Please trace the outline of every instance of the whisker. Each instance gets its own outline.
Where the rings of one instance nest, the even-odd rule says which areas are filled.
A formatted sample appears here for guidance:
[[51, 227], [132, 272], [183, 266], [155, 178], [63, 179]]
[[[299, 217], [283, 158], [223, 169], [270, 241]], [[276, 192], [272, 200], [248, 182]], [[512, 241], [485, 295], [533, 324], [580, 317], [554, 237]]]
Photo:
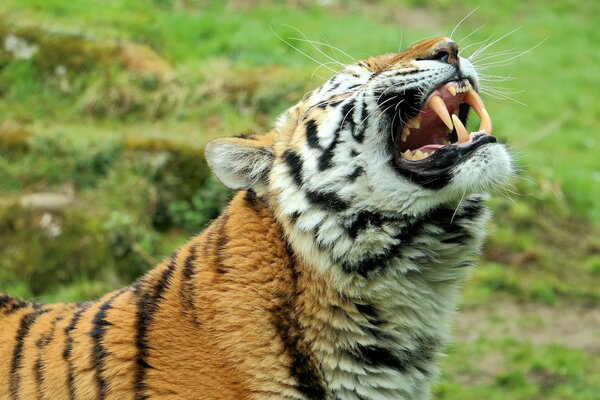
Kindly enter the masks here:
[[476, 57], [484, 52], [492, 46], [498, 43], [520, 29], [522, 27], [518, 27], [503, 35], [497, 39], [487, 44], [481, 48], [479, 49], [470, 56], [469, 55], [469, 60], [473, 60], [477, 58]]
[[400, 28], [400, 44], [398, 50], [399, 53], [402, 49], [403, 39], [403, 26], [401, 23]]
[[[538, 43], [530, 48], [514, 56], [507, 59], [501, 61], [502, 63], [506, 63], [522, 56], [530, 53], [538, 47], [540, 46], [548, 40], [548, 36]], [[491, 64], [487, 64], [488, 65], [493, 65], [493, 63], [489, 63]], [[485, 64], [482, 66], [486, 66], [487, 65]]]
[[[311, 44], [313, 48], [333, 62], [340, 65], [340, 66], [345, 67], [345, 65], [338, 60], [333, 59], [331, 56], [327, 54], [323, 51], [315, 44], [316, 42], [309, 39], [308, 38], [305, 34], [298, 29], [288, 24], [281, 24], [284, 26], [294, 30], [304, 38], [299, 38], [289, 37], [286, 39], [291, 40], [295, 40], [300, 41], [307, 42]], [[319, 43], [317, 44], [326, 45], [323, 43]]]
[[341, 97], [351, 95], [358, 92], [362, 90], [363, 85], [362, 85], [358, 87], [335, 95], [330, 97], [311, 106], [306, 110], [300, 119], [302, 120], [315, 108], [320, 106], [329, 104], [337, 100]]
[[452, 223], [457, 213], [464, 198], [466, 194], [466, 189], [465, 189], [453, 214], [450, 222]]
[[[359, 123], [361, 124], [357, 125], [357, 129], [361, 127], [363, 123], [365, 123], [374, 112], [379, 110], [380, 108], [381, 107], [376, 107]], [[379, 105], [380, 106], [390, 101], [399, 97], [399, 95], [397, 95], [392, 97], [391, 97]]]
[[459, 27], [465, 20], [479, 9], [479, 6], [478, 6], [461, 19], [455, 26], [451, 33], [449, 37], [452, 38], [455, 32]]
[[[475, 46], [487, 43], [492, 39], [493, 35], [493, 34], [487, 38], [481, 41], [472, 43], [472, 44], [466, 46], [460, 51], [463, 52], [472, 47]], [[481, 48], [483, 45], [480, 47]], [[471, 56], [467, 57], [468, 58]]]
[[483, 93], [495, 98], [502, 100], [512, 101], [513, 102], [519, 104], [523, 106], [528, 107], [528, 105], [527, 104], [513, 98], [500, 92], [495, 92], [491, 89], [487, 88], [482, 88], [479, 90]]
[[[483, 24], [474, 30], [469, 34], [463, 38], [458, 41], [459, 44], [486, 26], [486, 24]], [[461, 49], [459, 53], [463, 51], [465, 49]]]
[[345, 123], [345, 121], [349, 114], [354, 110], [356, 106], [356, 101], [355, 103], [346, 114], [342, 120], [340, 125], [340, 129], [342, 129]]
[[[317, 76], [321, 77], [318, 75], [316, 75], [316, 72], [321, 68], [327, 65], [336, 64], [337, 66], [337, 62], [326, 62], [317, 66], [313, 71], [311, 75], [311, 79], [312, 79], [316, 76]], [[324, 80], [326, 80], [325, 78]]]
[[325, 65], [324, 65], [314, 58], [304, 52], [281, 37], [274, 31], [272, 27], [271, 26], [271, 31], [273, 34], [275, 36], [280, 40], [298, 52], [314, 62], [319, 65], [320, 65], [329, 70], [335, 74], [337, 71]]
[[338, 59], [334, 59], [329, 55], [324, 52], [316, 46], [319, 45], [324, 46], [342, 53], [346, 57], [353, 61], [356, 59], [339, 49], [329, 44], [312, 40], [307, 38], [289, 37], [288, 36], [287, 40], [292, 40], [309, 43], [318, 51], [322, 54], [328, 58], [334, 63], [338, 64], [341, 66], [346, 66]]
[[398, 118], [399, 114], [400, 113], [394, 113], [394, 117], [390, 125], [390, 134], [392, 143], [395, 144], [395, 136], [393, 130], [394, 122], [397, 116]]

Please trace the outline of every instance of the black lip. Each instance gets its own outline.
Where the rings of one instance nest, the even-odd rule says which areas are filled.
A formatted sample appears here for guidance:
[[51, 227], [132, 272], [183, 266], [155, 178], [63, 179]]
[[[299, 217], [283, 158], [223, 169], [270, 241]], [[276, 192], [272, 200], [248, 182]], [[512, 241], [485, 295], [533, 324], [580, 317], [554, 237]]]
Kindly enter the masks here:
[[419, 161], [412, 161], [406, 160], [400, 156], [393, 161], [396, 170], [408, 179], [425, 187], [433, 189], [440, 188], [446, 185], [452, 177], [451, 170], [456, 166], [468, 159], [473, 153], [476, 150], [484, 145], [498, 142], [494, 136], [486, 134], [481, 134], [473, 137], [472, 141], [469, 145], [460, 147], [455, 144], [444, 146], [428, 157]]

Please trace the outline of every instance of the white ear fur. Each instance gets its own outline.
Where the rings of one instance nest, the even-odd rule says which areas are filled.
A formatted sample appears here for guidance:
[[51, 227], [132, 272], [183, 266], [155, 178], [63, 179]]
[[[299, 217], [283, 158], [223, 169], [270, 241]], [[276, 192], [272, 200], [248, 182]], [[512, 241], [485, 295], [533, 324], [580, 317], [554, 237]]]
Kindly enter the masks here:
[[268, 177], [274, 158], [274, 151], [272, 146], [266, 146], [252, 139], [230, 138], [212, 140], [205, 146], [205, 157], [211, 169], [222, 182], [231, 189], [247, 189], [252, 188], [258, 192], [262, 192], [265, 189], [268, 182]]

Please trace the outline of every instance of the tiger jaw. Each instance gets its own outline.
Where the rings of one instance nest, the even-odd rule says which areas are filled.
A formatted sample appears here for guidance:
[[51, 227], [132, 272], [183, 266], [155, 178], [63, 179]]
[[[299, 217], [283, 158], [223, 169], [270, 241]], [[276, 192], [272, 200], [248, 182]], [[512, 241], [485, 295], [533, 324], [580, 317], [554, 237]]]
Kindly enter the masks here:
[[[459, 81], [452, 81], [440, 86], [429, 95], [418, 115], [409, 121], [397, 130], [394, 140], [395, 144], [394, 148], [397, 161], [401, 158], [408, 161], [417, 162], [428, 158], [442, 148], [451, 146], [466, 147], [473, 143], [481, 134], [492, 135], [492, 122], [483, 102], [467, 78]], [[480, 119], [480, 125], [477, 132], [468, 133], [464, 125], [469, 108], [473, 109]], [[459, 111], [462, 107], [463, 121], [459, 116]]]

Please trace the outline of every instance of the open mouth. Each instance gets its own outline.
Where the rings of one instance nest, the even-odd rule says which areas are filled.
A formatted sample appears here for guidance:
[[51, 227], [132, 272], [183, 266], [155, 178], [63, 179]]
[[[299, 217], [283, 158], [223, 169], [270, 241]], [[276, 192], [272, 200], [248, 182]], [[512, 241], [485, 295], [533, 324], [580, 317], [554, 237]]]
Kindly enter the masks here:
[[[433, 156], [442, 150], [456, 150], [452, 152], [463, 155], [480, 146], [472, 146], [486, 136], [485, 143], [492, 142], [492, 122], [480, 97], [474, 89], [468, 79], [458, 81], [451, 81], [437, 88], [429, 95], [418, 115], [397, 129], [394, 139], [394, 151], [397, 164], [422, 163], [430, 158], [439, 159]], [[477, 132], [468, 133], [464, 125], [469, 108], [473, 109], [480, 119], [480, 125]]]

